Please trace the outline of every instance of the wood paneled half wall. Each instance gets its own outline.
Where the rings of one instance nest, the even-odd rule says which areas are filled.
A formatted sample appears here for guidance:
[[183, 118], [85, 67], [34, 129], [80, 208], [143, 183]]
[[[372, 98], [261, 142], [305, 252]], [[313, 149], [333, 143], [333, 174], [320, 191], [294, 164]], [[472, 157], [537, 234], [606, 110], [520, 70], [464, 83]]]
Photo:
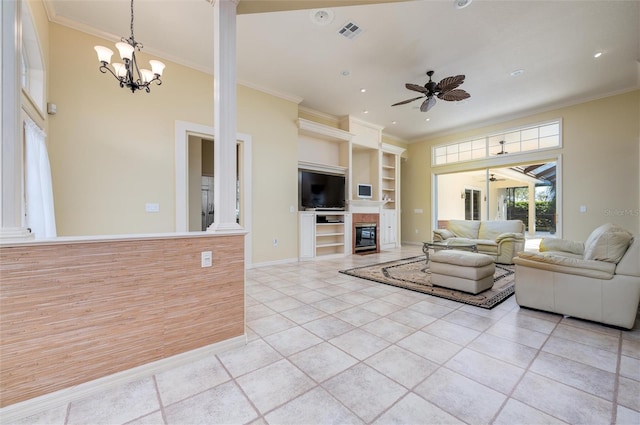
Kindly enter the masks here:
[[[131, 239], [17, 244], [0, 248], [0, 398], [2, 407], [73, 386], [235, 337], [244, 335], [244, 235], [200, 235], [196, 236], [174, 236]], [[213, 251], [213, 267], [201, 267], [202, 251]]]

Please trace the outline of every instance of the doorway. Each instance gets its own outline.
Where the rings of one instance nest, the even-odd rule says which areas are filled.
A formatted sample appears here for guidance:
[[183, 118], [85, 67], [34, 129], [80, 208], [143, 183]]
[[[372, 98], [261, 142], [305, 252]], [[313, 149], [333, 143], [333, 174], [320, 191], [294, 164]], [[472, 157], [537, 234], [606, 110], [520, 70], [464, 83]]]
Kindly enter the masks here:
[[[206, 231], [213, 222], [215, 217], [214, 202], [214, 140], [189, 135], [189, 231]], [[242, 156], [241, 143], [237, 142], [236, 149], [237, 166], [236, 171], [236, 200], [235, 207], [237, 223], [244, 227], [241, 203], [242, 198], [241, 191], [243, 186], [242, 181]], [[200, 209], [198, 209], [198, 200], [200, 200]]]
[[[190, 139], [196, 138], [213, 140], [214, 128], [199, 124], [181, 121], [176, 121], [175, 128], [175, 152], [176, 216], [176, 232], [190, 232], [190, 222], [198, 223], [197, 232], [201, 228], [202, 212], [202, 182], [199, 178], [194, 185], [196, 195], [188, 196], [193, 189], [189, 185], [190, 181], [189, 172], [197, 173], [195, 165], [197, 161], [190, 162], [189, 147]], [[237, 133], [236, 218], [248, 234], [245, 238], [245, 267], [250, 268], [252, 261], [251, 249], [252, 205], [251, 201], [252, 157], [252, 138], [249, 134]]]
[[527, 230], [528, 238], [557, 237], [561, 236], [560, 207], [560, 158], [553, 160], [530, 162], [498, 167], [485, 168], [467, 171], [443, 173], [435, 175], [436, 202], [435, 213], [435, 221], [438, 227], [444, 227], [448, 221], [453, 219], [478, 220], [522, 220]]

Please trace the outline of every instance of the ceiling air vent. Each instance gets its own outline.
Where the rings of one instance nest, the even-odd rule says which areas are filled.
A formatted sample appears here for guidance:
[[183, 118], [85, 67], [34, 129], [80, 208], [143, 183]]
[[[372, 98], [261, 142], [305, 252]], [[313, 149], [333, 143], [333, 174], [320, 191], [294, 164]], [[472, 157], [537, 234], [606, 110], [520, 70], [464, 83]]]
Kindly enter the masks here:
[[363, 31], [364, 30], [355, 23], [351, 21], [350, 21], [341, 28], [338, 32], [341, 35], [349, 39], [353, 39], [360, 35]]

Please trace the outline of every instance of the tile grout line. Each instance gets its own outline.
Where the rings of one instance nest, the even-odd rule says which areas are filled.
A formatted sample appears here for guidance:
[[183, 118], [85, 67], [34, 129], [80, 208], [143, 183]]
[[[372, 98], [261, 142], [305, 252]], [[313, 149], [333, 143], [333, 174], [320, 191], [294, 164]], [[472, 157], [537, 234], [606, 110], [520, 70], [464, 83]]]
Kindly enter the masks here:
[[611, 424], [615, 424], [617, 419], [618, 403], [619, 384], [620, 380], [620, 374], [622, 354], [622, 347], [623, 341], [622, 332], [620, 332], [618, 340], [618, 347], [617, 360], [616, 371], [614, 381], [614, 388], [612, 401]]
[[509, 393], [506, 397], [504, 401], [498, 409], [496, 413], [493, 418], [489, 422], [489, 424], [493, 424], [497, 419], [504, 409], [509, 400], [515, 400], [526, 405], [535, 410], [545, 414], [553, 417], [563, 422], [567, 422], [557, 417], [556, 416], [532, 406], [525, 402], [513, 397], [514, 392], [515, 392], [524, 379], [528, 372], [535, 373], [535, 372], [529, 370], [538, 357], [542, 350], [542, 349], [551, 337], [551, 336], [560, 323], [562, 321], [558, 321], [554, 326], [538, 349], [536, 349], [536, 353], [529, 363], [524, 369], [524, 371]]
[[159, 387], [155, 373], [152, 377], [154, 384], [154, 385], [156, 392], [156, 396], [159, 404], [161, 416], [165, 424], [169, 423], [166, 415], [164, 403], [162, 399]]

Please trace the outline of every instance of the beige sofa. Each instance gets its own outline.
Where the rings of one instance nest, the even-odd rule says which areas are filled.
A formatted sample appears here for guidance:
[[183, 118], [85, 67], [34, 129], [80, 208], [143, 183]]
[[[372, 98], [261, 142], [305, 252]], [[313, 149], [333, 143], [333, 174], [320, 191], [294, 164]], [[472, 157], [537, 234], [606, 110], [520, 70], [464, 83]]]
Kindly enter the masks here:
[[447, 241], [454, 245], [456, 242], [467, 243], [475, 243], [479, 253], [487, 254], [493, 258], [496, 263], [507, 264], [513, 264], [513, 257], [520, 251], [524, 251], [525, 239], [524, 233], [525, 227], [521, 220], [481, 221], [458, 220], [449, 220], [445, 229], [435, 229], [433, 232], [433, 241]]
[[521, 306], [552, 312], [629, 329], [633, 327], [640, 300], [640, 238], [613, 224], [605, 224], [593, 231], [585, 243], [555, 239], [542, 239], [539, 252], [520, 252], [514, 260], [516, 266], [515, 291], [517, 303]]

